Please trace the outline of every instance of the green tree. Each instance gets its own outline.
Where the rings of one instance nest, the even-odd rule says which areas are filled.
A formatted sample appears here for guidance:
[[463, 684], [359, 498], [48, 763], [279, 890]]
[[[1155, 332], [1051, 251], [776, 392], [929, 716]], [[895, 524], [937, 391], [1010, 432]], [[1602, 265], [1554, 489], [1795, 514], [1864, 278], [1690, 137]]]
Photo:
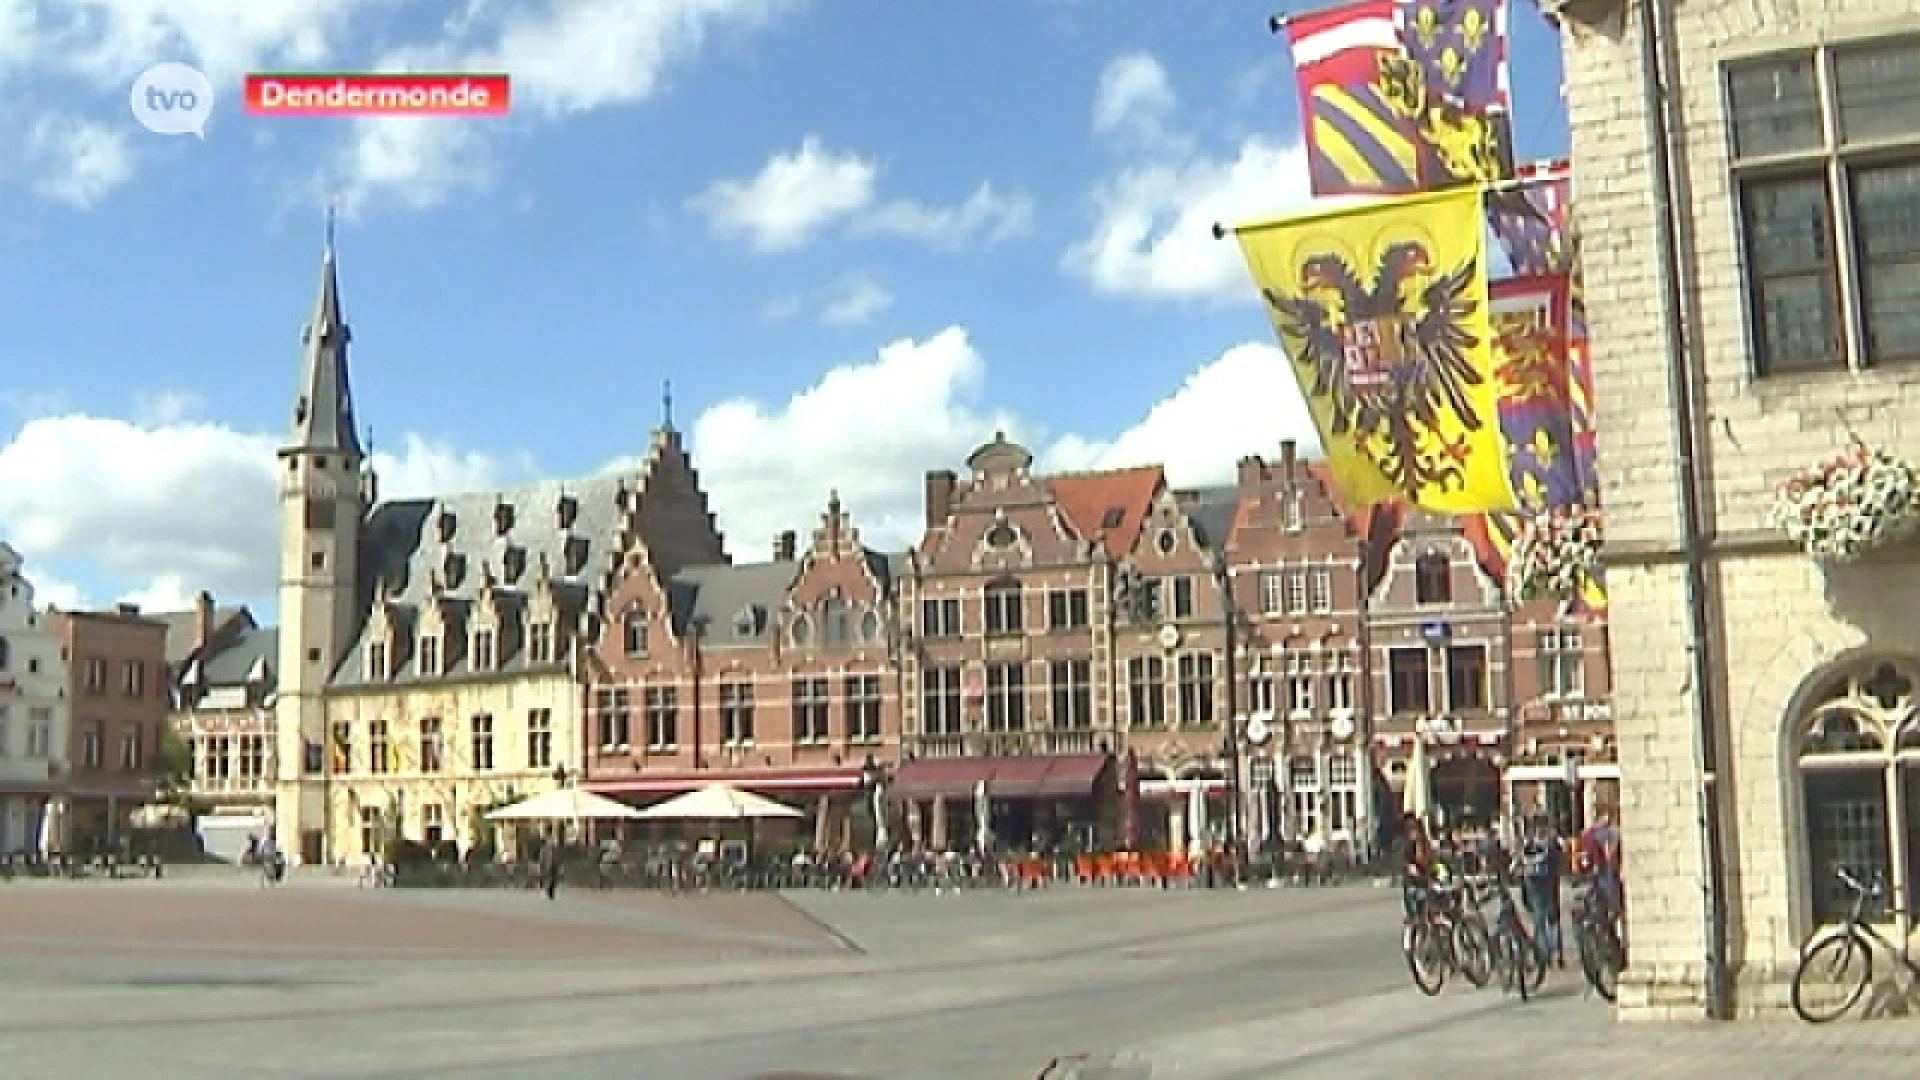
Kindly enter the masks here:
[[177, 731], [169, 727], [162, 730], [157, 753], [157, 794], [159, 801], [186, 809], [190, 808], [194, 769], [192, 752], [186, 741]]

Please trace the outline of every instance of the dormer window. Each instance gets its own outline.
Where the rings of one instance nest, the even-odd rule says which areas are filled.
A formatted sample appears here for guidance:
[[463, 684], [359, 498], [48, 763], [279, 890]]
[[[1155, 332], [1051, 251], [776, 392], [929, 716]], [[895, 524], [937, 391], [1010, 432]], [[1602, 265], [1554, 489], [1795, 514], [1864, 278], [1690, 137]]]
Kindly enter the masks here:
[[589, 552], [589, 541], [584, 537], [568, 537], [563, 546], [563, 557], [564, 575], [569, 576], [577, 575], [583, 571], [587, 563]]
[[541, 665], [553, 664], [555, 655], [554, 640], [554, 626], [552, 622], [542, 619], [531, 623], [528, 628], [528, 656], [530, 664]]
[[451, 510], [441, 509], [436, 518], [436, 533], [438, 540], [442, 543], [450, 542], [454, 538], [456, 530], [456, 519]]
[[1288, 493], [1283, 504], [1283, 528], [1289, 532], [1300, 532], [1304, 527], [1304, 497], [1299, 491]]
[[442, 639], [437, 635], [423, 635], [419, 641], [419, 650], [418, 673], [423, 677], [435, 677], [442, 674]]
[[1125, 512], [1123, 508], [1117, 507], [1109, 507], [1104, 513], [1101, 522], [1100, 528], [1104, 530], [1114, 530], [1120, 528], [1125, 519]]
[[836, 593], [827, 597], [822, 604], [822, 617], [824, 625], [824, 644], [830, 648], [844, 647], [848, 643], [851, 627], [851, 617], [850, 608], [845, 598]]
[[632, 658], [645, 658], [648, 653], [648, 616], [642, 608], [635, 606], [628, 609], [623, 617], [622, 624], [623, 647], [625, 655]]
[[367, 655], [367, 678], [372, 681], [384, 681], [391, 678], [388, 642], [382, 641], [374, 641], [369, 644]]
[[513, 505], [503, 502], [496, 505], [494, 509], [494, 522], [496, 535], [504, 536], [511, 531], [515, 519]]
[[765, 611], [758, 604], [747, 604], [733, 618], [733, 634], [738, 638], [750, 638], [759, 633], [764, 623]]
[[473, 668], [477, 671], [491, 671], [496, 665], [496, 640], [495, 633], [490, 627], [474, 631], [471, 646], [471, 660]]
[[524, 548], [510, 545], [502, 551], [502, 570], [507, 584], [517, 584], [524, 575], [527, 565], [526, 552]]
[[568, 530], [572, 529], [577, 519], [579, 505], [576, 497], [562, 494], [559, 498], [556, 505], [556, 515], [558, 527], [562, 530]]

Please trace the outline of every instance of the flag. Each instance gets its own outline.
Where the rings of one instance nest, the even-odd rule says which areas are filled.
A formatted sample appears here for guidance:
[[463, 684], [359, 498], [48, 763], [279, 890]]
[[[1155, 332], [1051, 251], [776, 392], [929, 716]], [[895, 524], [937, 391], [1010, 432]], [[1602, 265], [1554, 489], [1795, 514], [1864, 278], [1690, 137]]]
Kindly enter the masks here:
[[1514, 184], [1488, 193], [1489, 216], [1496, 238], [1507, 255], [1515, 276], [1529, 276], [1571, 273], [1574, 259], [1570, 213], [1572, 178], [1569, 162], [1559, 161], [1517, 168]]
[[1498, 396], [1499, 425], [1506, 442], [1510, 484], [1519, 508], [1530, 513], [1583, 503], [1579, 455], [1574, 439], [1572, 378], [1569, 364], [1568, 279], [1563, 275], [1511, 278], [1492, 284], [1490, 318]]
[[1504, 112], [1511, 107], [1507, 55], [1508, 9], [1506, 0], [1403, 0], [1395, 5], [1396, 30], [1401, 48], [1421, 69], [1429, 95], [1446, 104], [1471, 112]]
[[1334, 483], [1349, 505], [1368, 506], [1397, 498], [1418, 509], [1454, 515], [1515, 508], [1498, 420], [1498, 384], [1494, 374], [1482, 201], [1478, 189], [1460, 188], [1242, 227], [1236, 231], [1245, 257], [1316, 421]]
[[1412, 70], [1404, 77], [1419, 88], [1411, 94], [1423, 100], [1420, 121], [1422, 186], [1431, 190], [1460, 184], [1495, 183], [1511, 178], [1513, 171], [1507, 38], [1508, 0], [1397, 0], [1394, 13], [1398, 43]]
[[1381, 75], [1402, 55], [1394, 12], [1395, 0], [1362, 0], [1345, 6], [1294, 16], [1286, 23], [1303, 113], [1302, 117], [1313, 195], [1400, 194], [1420, 189], [1421, 146], [1416, 108], [1409, 101], [1393, 99]]

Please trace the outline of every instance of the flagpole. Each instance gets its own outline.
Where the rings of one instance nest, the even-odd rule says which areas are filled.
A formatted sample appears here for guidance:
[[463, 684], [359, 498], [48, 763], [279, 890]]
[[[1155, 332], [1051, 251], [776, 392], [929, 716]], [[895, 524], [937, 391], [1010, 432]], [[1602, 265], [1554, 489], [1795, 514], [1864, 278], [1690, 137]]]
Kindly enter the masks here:
[[[1478, 186], [1482, 195], [1510, 192], [1555, 182], [1559, 177], [1549, 175], [1517, 176], [1505, 180], [1489, 182]], [[1361, 205], [1372, 205], [1389, 202], [1399, 198], [1433, 194], [1451, 189], [1442, 188], [1390, 195], [1360, 196], [1373, 198], [1375, 202]], [[1222, 239], [1238, 231], [1238, 227], [1230, 227], [1215, 221], [1209, 227], [1214, 239]], [[1311, 200], [1302, 215], [1312, 214], [1312, 204], [1321, 200]], [[1342, 208], [1354, 208], [1352, 203]], [[1355, 196], [1339, 196], [1344, 199]]]
[[1278, 13], [1271, 16], [1268, 21], [1268, 27], [1271, 33], [1277, 35], [1286, 32], [1294, 16], [1289, 13]]

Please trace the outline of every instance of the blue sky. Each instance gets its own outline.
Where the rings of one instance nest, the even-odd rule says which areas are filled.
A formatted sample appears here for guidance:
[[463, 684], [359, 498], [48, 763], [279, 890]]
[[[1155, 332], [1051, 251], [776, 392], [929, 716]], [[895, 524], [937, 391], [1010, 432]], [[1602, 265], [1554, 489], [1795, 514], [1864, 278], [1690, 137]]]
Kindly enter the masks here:
[[[589, 473], [639, 452], [659, 419], [665, 379], [738, 558], [761, 558], [775, 529], [809, 526], [834, 486], [876, 543], [904, 543], [914, 531], [922, 471], [952, 465], [1001, 425], [1063, 469], [1163, 460], [1180, 483], [1222, 480], [1238, 456], [1311, 434], [1232, 246], [1205, 235], [1208, 223], [1281, 213], [1304, 200], [1295, 99], [1285, 42], [1265, 30], [1269, 4], [1006, 0], [977, 6], [849, 0], [476, 0], [461, 10], [412, 0], [0, 0], [0, 133], [29, 153], [0, 169], [0, 352], [0, 526], [54, 599], [174, 605], [204, 586], [224, 598], [270, 602], [275, 539], [270, 452], [285, 428], [328, 199], [341, 204], [340, 254], [362, 423], [372, 425], [387, 492], [405, 494]], [[367, 121], [245, 117], [236, 106], [242, 71], [405, 68], [504, 69], [516, 79], [516, 113], [503, 119]], [[1557, 40], [1523, 0], [1513, 9], [1517, 138], [1523, 159], [1565, 152]], [[131, 78], [163, 59], [203, 66], [224, 92], [204, 142], [143, 132], [126, 108]]]

